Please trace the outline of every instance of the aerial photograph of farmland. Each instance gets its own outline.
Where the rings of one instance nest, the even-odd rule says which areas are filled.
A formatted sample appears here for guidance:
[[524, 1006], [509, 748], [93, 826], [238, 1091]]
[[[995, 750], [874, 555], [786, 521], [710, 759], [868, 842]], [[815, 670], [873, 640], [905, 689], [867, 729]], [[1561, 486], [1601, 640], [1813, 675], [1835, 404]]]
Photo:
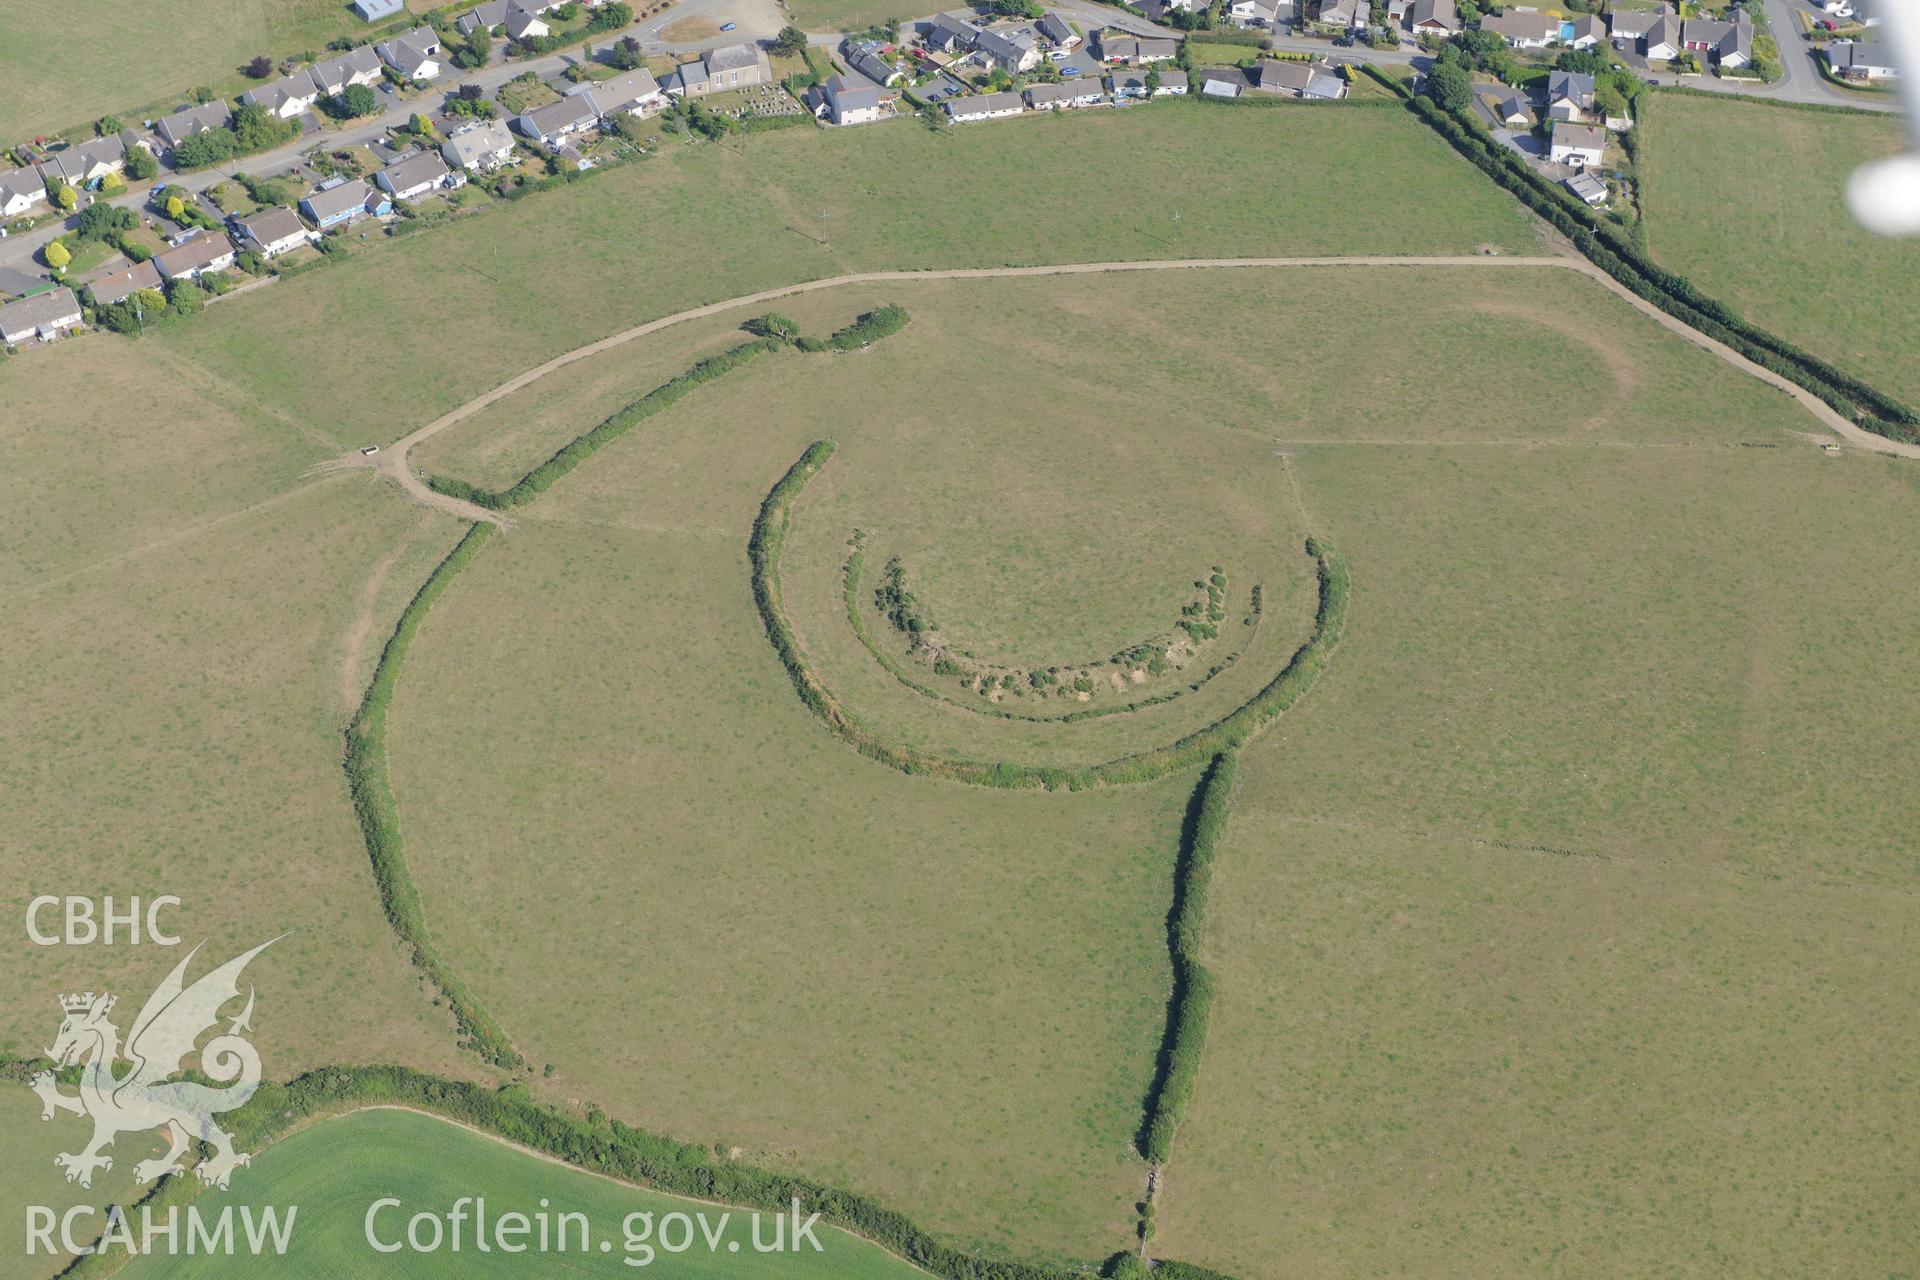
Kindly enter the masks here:
[[1920, 1275], [1920, 664], [1920, 8], [1890, 0], [1000, 0], [922, 11], [908, 0], [104, 0], [0, 4], [0, 977], [0, 1276], [36, 1280], [680, 1275], [695, 1280], [1891, 1277]]

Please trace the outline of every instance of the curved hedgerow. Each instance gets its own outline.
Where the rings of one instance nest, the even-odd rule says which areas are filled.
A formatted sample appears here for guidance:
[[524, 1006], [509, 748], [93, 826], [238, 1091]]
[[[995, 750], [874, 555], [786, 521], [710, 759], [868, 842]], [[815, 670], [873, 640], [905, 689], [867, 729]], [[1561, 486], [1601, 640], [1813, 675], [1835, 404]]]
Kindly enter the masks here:
[[804, 352], [857, 351], [899, 331], [909, 322], [909, 313], [898, 304], [888, 304], [860, 316], [825, 339], [802, 337], [792, 322], [772, 314], [747, 323], [746, 328], [757, 336], [724, 352], [701, 359], [691, 367], [609, 416], [590, 430], [570, 441], [505, 491], [489, 490], [454, 477], [431, 476], [426, 483], [435, 491], [496, 511], [529, 503], [597, 451], [642, 422], [666, 410], [701, 385], [718, 379], [760, 356], [790, 346]]
[[386, 740], [387, 716], [399, 669], [425, 614], [457, 572], [469, 562], [492, 535], [495, 525], [476, 523], [428, 577], [402, 613], [380, 657], [366, 694], [345, 732], [344, 769], [385, 914], [410, 953], [413, 961], [442, 994], [471, 1045], [485, 1060], [509, 1069], [523, 1061], [505, 1034], [436, 952], [428, 936], [419, 896], [406, 865], [400, 825], [390, 781]]
[[831, 457], [836, 446], [822, 439], [811, 444], [768, 493], [755, 520], [749, 543], [753, 595], [766, 633], [800, 700], [835, 733], [865, 756], [909, 774], [933, 776], [980, 786], [1080, 790], [1088, 787], [1146, 782], [1204, 763], [1219, 753], [1235, 749], [1304, 694], [1325, 668], [1344, 628], [1351, 586], [1344, 560], [1321, 539], [1308, 537], [1305, 549], [1316, 561], [1320, 597], [1313, 632], [1280, 673], [1251, 698], [1224, 717], [1168, 745], [1090, 766], [1056, 767], [1004, 762], [979, 762], [939, 757], [880, 737], [850, 712], [817, 676], [798, 643], [782, 606], [778, 561], [790, 524], [791, 506], [809, 480]]

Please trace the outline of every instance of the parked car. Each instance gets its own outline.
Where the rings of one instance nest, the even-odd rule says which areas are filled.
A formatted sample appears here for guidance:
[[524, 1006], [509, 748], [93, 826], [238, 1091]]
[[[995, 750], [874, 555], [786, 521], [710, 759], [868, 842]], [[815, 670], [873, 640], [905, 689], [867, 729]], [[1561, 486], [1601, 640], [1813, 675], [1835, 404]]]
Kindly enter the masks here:
[[724, 33], [734, 31], [737, 27], [737, 23], [729, 22], [722, 25], [719, 29]]

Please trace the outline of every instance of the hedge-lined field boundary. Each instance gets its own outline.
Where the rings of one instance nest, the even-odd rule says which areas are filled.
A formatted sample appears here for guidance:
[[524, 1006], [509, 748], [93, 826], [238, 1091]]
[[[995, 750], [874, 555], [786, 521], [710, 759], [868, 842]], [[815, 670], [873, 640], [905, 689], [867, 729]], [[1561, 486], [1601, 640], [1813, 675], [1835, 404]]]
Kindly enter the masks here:
[[382, 652], [362, 703], [346, 729], [343, 766], [385, 914], [416, 964], [446, 999], [459, 1028], [484, 1060], [511, 1069], [523, 1061], [504, 1032], [484, 1010], [449, 965], [441, 959], [428, 936], [420, 899], [407, 867], [396, 802], [391, 787], [387, 746], [387, 717], [399, 669], [427, 611], [457, 573], [474, 558], [495, 531], [492, 524], [475, 524], [432, 572], [403, 611]]
[[[497, 526], [477, 522], [433, 571], [403, 611], [381, 655], [366, 694], [345, 733], [344, 769], [386, 917], [418, 966], [445, 998], [468, 1045], [488, 1062], [508, 1070], [526, 1065], [511, 1041], [431, 944], [418, 892], [405, 862], [403, 837], [391, 784], [386, 740], [387, 716], [399, 669], [427, 610], [492, 535]], [[494, 510], [518, 506], [539, 495], [605, 445], [674, 404], [698, 386], [717, 379], [759, 355], [808, 341], [789, 331], [781, 336], [761, 335], [730, 350], [704, 359], [574, 439], [505, 491], [484, 490], [461, 481], [435, 476], [432, 487]], [[906, 310], [890, 304], [863, 315], [825, 340], [814, 340], [807, 350], [856, 350], [900, 330], [909, 321]]]
[[[396, 1066], [318, 1068], [286, 1083], [263, 1083], [252, 1099], [223, 1118], [241, 1149], [257, 1150], [311, 1121], [374, 1106], [409, 1106], [471, 1127], [574, 1166], [668, 1194], [750, 1209], [787, 1211], [797, 1198], [802, 1215], [819, 1213], [823, 1221], [880, 1247], [945, 1280], [1085, 1280], [1091, 1269], [985, 1258], [942, 1243], [903, 1214], [858, 1193], [828, 1186], [807, 1178], [723, 1159], [709, 1146], [682, 1143], [610, 1120], [592, 1110], [583, 1118], [536, 1101], [521, 1084], [492, 1088]], [[137, 1202], [164, 1218], [166, 1208], [188, 1204], [201, 1190], [196, 1178], [176, 1173], [160, 1181]], [[129, 1255], [120, 1252], [80, 1256], [60, 1275], [78, 1280], [97, 1280], [120, 1269]], [[0, 1074], [24, 1079], [50, 1061], [12, 1059], [0, 1064]], [[1168, 1274], [1198, 1276], [1213, 1274], [1196, 1269]]]
[[1864, 107], [1833, 103], [1804, 102], [1770, 98], [1744, 98], [1720, 92], [1708, 91], [1685, 85], [1672, 84], [1651, 86], [1652, 92], [1660, 96], [1695, 97], [1722, 102], [1734, 102], [1753, 106], [1779, 108], [1804, 112], [1825, 113], [1886, 118], [1888, 113]]
[[617, 411], [565, 445], [506, 490], [482, 489], [463, 480], [435, 475], [427, 481], [434, 490], [492, 510], [503, 510], [524, 504], [545, 491], [597, 451], [617, 439], [638, 424], [668, 409], [696, 388], [746, 364], [759, 355], [780, 349], [785, 345], [777, 339], [760, 337], [696, 362], [692, 367]]
[[1307, 691], [1325, 668], [1344, 629], [1351, 587], [1344, 560], [1320, 539], [1308, 537], [1305, 548], [1316, 562], [1320, 594], [1313, 632], [1280, 673], [1249, 700], [1216, 721], [1168, 745], [1090, 766], [1056, 767], [999, 762], [987, 763], [937, 756], [881, 738], [852, 714], [821, 681], [803, 652], [783, 607], [778, 563], [790, 525], [792, 503], [835, 452], [831, 440], [814, 441], [771, 488], [755, 520], [749, 542], [753, 594], [765, 631], [801, 702], [834, 733], [869, 758], [910, 775], [925, 775], [982, 786], [1074, 790], [1151, 781], [1203, 763], [1224, 751], [1235, 749]]
[[1852, 375], [1746, 321], [1682, 277], [1655, 264], [1621, 231], [1602, 222], [1582, 201], [1538, 175], [1518, 153], [1494, 140], [1477, 122], [1464, 120], [1369, 65], [1361, 69], [1400, 97], [1408, 109], [1493, 180], [1572, 241], [1584, 256], [1628, 289], [1699, 332], [1726, 344], [1753, 362], [1801, 386], [1865, 429], [1898, 441], [1920, 441], [1920, 420], [1910, 408]]
[[909, 312], [895, 304], [886, 304], [858, 318], [823, 340], [801, 336], [787, 321], [773, 327], [758, 321], [758, 336], [727, 351], [703, 359], [567, 443], [506, 490], [490, 490], [456, 478], [434, 475], [426, 483], [435, 491], [492, 510], [504, 510], [525, 504], [545, 491], [596, 452], [641, 423], [675, 405], [690, 392], [741, 367], [757, 357], [790, 346], [808, 353], [858, 350], [901, 330], [909, 320]]
[[1159, 1068], [1149, 1096], [1142, 1155], [1156, 1166], [1169, 1160], [1177, 1131], [1193, 1092], [1216, 992], [1214, 978], [1199, 957], [1218, 838], [1225, 825], [1237, 773], [1237, 755], [1224, 752], [1215, 757], [1197, 790], [1191, 807], [1176, 871], [1174, 905], [1169, 925], [1169, 942], [1173, 965], [1173, 983], [1167, 1031]]
[[1206, 672], [1180, 686], [1128, 703], [1072, 711], [1056, 716], [1045, 716], [961, 699], [918, 679], [892, 655], [885, 652], [867, 624], [860, 605], [865, 551], [859, 540], [861, 531], [856, 530], [852, 548], [843, 569], [843, 598], [850, 628], [877, 663], [902, 686], [923, 696], [970, 713], [1000, 719], [1039, 724], [1069, 724], [1140, 711], [1165, 704], [1202, 688], [1206, 683], [1236, 663], [1257, 639], [1263, 614], [1257, 607], [1251, 611], [1253, 624], [1243, 645], [1225, 654]]

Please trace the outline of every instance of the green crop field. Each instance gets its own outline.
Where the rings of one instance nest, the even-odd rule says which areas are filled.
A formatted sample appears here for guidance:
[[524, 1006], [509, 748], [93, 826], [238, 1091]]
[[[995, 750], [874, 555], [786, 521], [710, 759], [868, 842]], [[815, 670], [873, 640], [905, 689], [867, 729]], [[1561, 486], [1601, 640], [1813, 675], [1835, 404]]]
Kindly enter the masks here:
[[54, 4], [11, 4], [0, 24], [0, 136], [8, 145], [116, 112], [137, 123], [129, 113], [190, 101], [188, 94], [197, 85], [238, 92], [243, 82], [238, 69], [256, 55], [282, 56], [323, 50], [329, 39], [369, 29], [342, 0], [163, 0], [160, 4], [113, 0], [87, 5], [83, 22], [73, 11]]
[[[1920, 271], [1920, 245], [1873, 236], [1856, 225], [1841, 199], [1847, 178], [1860, 163], [1899, 151], [1905, 139], [1897, 116], [1808, 111], [1729, 98], [1655, 94], [1644, 128], [1642, 165], [1648, 243], [1654, 257], [1752, 320], [1910, 404], [1920, 404], [1920, 363], [1913, 359], [1912, 337], [1920, 327], [1920, 299], [1911, 285]], [[1793, 181], [1752, 181], [1756, 164], [1762, 172], [1794, 175]]]
[[[818, 1252], [805, 1243], [780, 1253], [756, 1254], [752, 1216], [699, 1202], [665, 1196], [554, 1163], [438, 1118], [407, 1111], [377, 1108], [322, 1121], [295, 1133], [259, 1155], [230, 1193], [202, 1195], [197, 1206], [206, 1211], [297, 1207], [285, 1256], [269, 1260], [156, 1255], [135, 1259], [118, 1273], [130, 1280], [254, 1276], [270, 1265], [272, 1275], [358, 1276], [402, 1266], [409, 1277], [519, 1276], [529, 1273], [611, 1277], [658, 1272], [694, 1278], [768, 1275], [864, 1280], [902, 1280], [925, 1273], [862, 1240], [817, 1225]], [[556, 1247], [547, 1252], [504, 1253], [477, 1249], [471, 1205], [458, 1253], [444, 1218], [462, 1197], [484, 1198], [489, 1224], [517, 1211], [534, 1229], [516, 1244], [534, 1245], [543, 1213]], [[401, 1242], [414, 1215], [426, 1212], [442, 1219], [442, 1247], [387, 1256], [368, 1243], [368, 1209], [383, 1199], [399, 1200], [373, 1218], [372, 1235], [382, 1246]], [[559, 1251], [562, 1213], [584, 1215], [586, 1248], [578, 1218], [566, 1227], [566, 1251]], [[760, 1242], [772, 1243], [774, 1228], [770, 1212], [760, 1226]], [[675, 1214], [694, 1219], [688, 1249]]]

